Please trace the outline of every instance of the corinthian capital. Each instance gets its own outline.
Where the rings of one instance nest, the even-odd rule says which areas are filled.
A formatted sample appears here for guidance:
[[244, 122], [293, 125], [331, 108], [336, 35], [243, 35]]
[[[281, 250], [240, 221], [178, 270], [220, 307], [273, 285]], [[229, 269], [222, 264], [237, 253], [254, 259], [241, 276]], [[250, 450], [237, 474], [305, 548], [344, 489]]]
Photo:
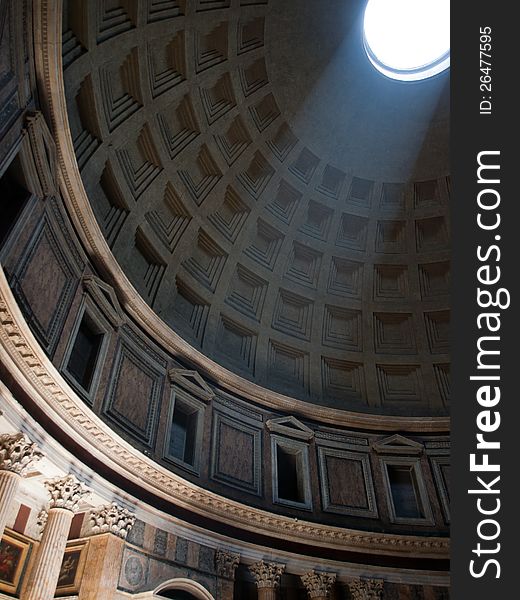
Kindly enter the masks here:
[[257, 587], [260, 588], [275, 588], [279, 586], [281, 576], [285, 569], [285, 565], [271, 562], [265, 562], [262, 560], [253, 564], [248, 568], [255, 578]]
[[349, 583], [350, 592], [353, 600], [380, 600], [383, 589], [383, 580], [367, 579], [358, 579], [360, 580], [355, 580]]
[[25, 434], [21, 433], [13, 434], [0, 434], [0, 470], [7, 470], [18, 474], [24, 476], [32, 463], [40, 460], [43, 456], [42, 452], [38, 449], [35, 443], [31, 442]]
[[219, 549], [217, 549], [215, 556], [215, 564], [218, 577], [220, 577], [233, 580], [235, 576], [235, 572], [240, 560], [240, 555]]
[[77, 480], [74, 475], [69, 475], [62, 478], [55, 478], [44, 482], [50, 497], [50, 502], [49, 509], [56, 508], [63, 508], [75, 512], [78, 510], [80, 501], [90, 493], [85, 489], [82, 483]]
[[136, 518], [128, 509], [122, 507], [115, 503], [112, 504], [100, 507], [91, 512], [90, 518], [90, 522], [92, 526], [92, 530], [94, 534], [107, 533], [111, 533], [125, 540], [135, 522]]
[[313, 570], [301, 576], [301, 579], [307, 591], [310, 598], [327, 598], [333, 585], [336, 580], [336, 574], [324, 572], [317, 572]]

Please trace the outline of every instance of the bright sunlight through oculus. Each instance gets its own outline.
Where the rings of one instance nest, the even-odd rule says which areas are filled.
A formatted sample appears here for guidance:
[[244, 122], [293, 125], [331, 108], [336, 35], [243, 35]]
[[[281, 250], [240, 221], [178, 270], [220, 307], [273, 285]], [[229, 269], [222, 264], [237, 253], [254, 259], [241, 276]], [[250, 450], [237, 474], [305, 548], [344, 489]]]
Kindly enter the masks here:
[[369, 0], [365, 11], [364, 24], [364, 42], [368, 57], [376, 68], [385, 75], [391, 78], [406, 81], [414, 81], [424, 79], [440, 73], [450, 66], [450, 0]]

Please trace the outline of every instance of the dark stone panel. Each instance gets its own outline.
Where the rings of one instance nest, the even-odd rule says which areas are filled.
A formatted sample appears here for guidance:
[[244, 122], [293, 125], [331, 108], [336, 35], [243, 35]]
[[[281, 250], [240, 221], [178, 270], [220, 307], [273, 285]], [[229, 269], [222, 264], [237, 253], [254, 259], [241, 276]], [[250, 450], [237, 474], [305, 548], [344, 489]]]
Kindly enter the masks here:
[[239, 413], [233, 418], [215, 410], [214, 414], [211, 470], [211, 476], [213, 480], [223, 483], [249, 493], [261, 494], [262, 483], [261, 478], [261, 429], [244, 422]]
[[128, 535], [127, 540], [128, 542], [137, 546], [142, 547], [144, 543], [144, 537], [145, 523], [137, 518]]
[[225, 423], [221, 423], [219, 430], [219, 438], [220, 444], [218, 468], [219, 472], [232, 478], [241, 481], [252, 484], [254, 477], [254, 441], [252, 435], [232, 427]]
[[177, 538], [175, 558], [176, 562], [183, 564], [187, 563], [188, 555], [188, 541], [183, 538]]
[[368, 508], [368, 503], [362, 464], [358, 461], [345, 459], [332, 456], [327, 456], [326, 461], [328, 471], [329, 491], [331, 503], [336, 505], [360, 508]]
[[215, 574], [215, 550], [206, 546], [201, 545], [199, 549], [199, 561], [198, 566], [200, 570], [208, 573]]
[[56, 230], [51, 218], [46, 214], [35, 229], [21, 257], [10, 278], [11, 287], [31, 328], [48, 354], [52, 355], [58, 342], [60, 332], [72, 302], [79, 279], [80, 267], [72, 259], [64, 239]]
[[103, 414], [136, 439], [150, 447], [153, 443], [157, 422], [158, 410], [165, 381], [165, 364], [158, 364], [153, 359], [152, 351], [138, 344], [126, 334], [121, 337], [115, 352], [114, 362], [105, 400]]
[[154, 541], [154, 545], [153, 550], [154, 554], [161, 556], [165, 555], [167, 551], [168, 539], [168, 533], [164, 531], [160, 530], [156, 530]]
[[[55, 254], [47, 232], [43, 231], [41, 236], [35, 244], [34, 252], [28, 261], [25, 271], [19, 282], [23, 294], [27, 303], [31, 309], [34, 317], [46, 335], [49, 331], [56, 308], [55, 298], [61, 298], [65, 292], [68, 281], [67, 274], [61, 265]], [[46, 288], [50, 291], [48, 295], [42, 294], [41, 290]]]

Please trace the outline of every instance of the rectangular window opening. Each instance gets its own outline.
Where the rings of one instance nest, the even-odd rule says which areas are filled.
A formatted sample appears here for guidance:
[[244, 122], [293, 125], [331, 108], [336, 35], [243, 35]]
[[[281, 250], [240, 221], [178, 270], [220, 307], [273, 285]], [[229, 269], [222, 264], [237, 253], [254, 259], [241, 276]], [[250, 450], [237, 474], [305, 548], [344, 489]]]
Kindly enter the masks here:
[[195, 450], [197, 433], [198, 417], [198, 410], [183, 403], [177, 399], [174, 408], [170, 441], [169, 454], [173, 457], [189, 465], [194, 466], [195, 460]]
[[288, 449], [277, 446], [277, 457], [278, 498], [292, 502], [305, 503], [305, 496], [303, 488], [302, 467], [303, 469], [301, 452], [292, 452]]
[[424, 512], [418, 491], [418, 486], [415, 471], [413, 467], [401, 465], [387, 465], [388, 475], [396, 518], [425, 518]]
[[18, 157], [16, 157], [9, 166], [0, 178], [0, 209], [2, 216], [0, 220], [0, 248], [2, 248], [13, 228], [18, 220], [23, 209], [26, 205], [31, 195], [25, 186], [22, 168]]
[[76, 381], [85, 391], [89, 392], [91, 388], [99, 354], [104, 335], [85, 313], [83, 317], [77, 332], [67, 365], [67, 371], [73, 376]]

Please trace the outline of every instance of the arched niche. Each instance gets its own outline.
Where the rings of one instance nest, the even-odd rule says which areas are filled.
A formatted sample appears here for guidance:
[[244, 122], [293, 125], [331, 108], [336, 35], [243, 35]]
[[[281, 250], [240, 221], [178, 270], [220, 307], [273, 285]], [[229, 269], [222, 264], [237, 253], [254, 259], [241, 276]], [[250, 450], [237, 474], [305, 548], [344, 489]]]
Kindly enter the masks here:
[[168, 598], [174, 600], [196, 600], [197, 596], [195, 596], [190, 592], [185, 591], [181, 590], [166, 590], [168, 591], [160, 592], [162, 593], [154, 598]]
[[211, 594], [200, 584], [189, 579], [183, 578], [179, 578], [163, 583], [154, 590], [152, 598], [169, 598], [173, 600], [215, 600]]

